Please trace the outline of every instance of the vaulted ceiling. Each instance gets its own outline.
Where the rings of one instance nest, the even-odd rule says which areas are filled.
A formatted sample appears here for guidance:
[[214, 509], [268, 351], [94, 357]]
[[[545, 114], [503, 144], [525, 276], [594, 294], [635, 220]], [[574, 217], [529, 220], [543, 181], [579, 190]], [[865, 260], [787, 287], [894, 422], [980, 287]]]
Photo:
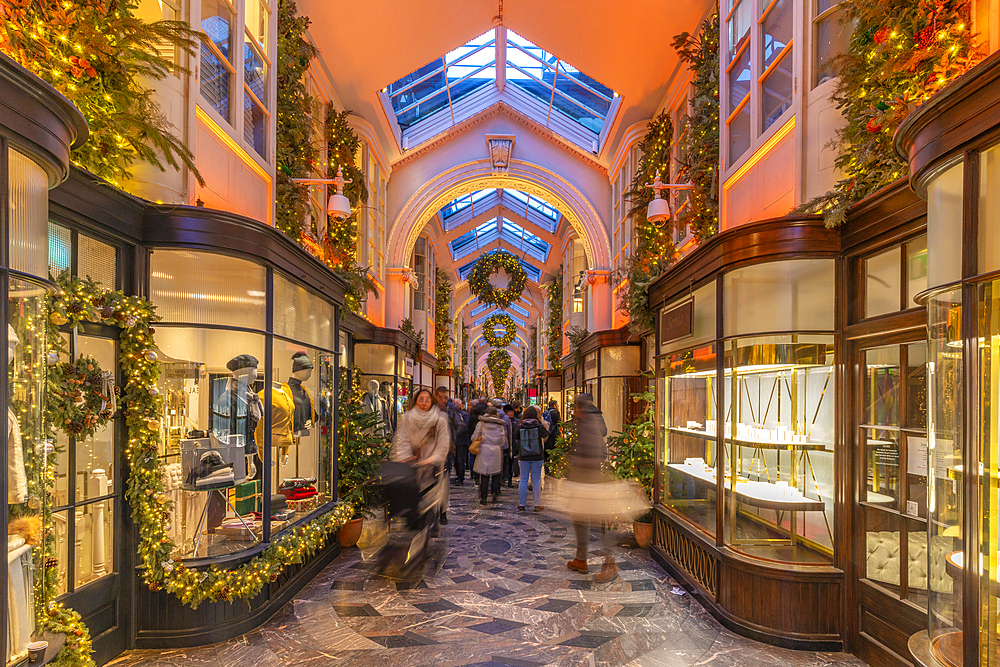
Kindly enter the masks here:
[[[679, 67], [676, 52], [669, 46], [675, 33], [694, 29], [710, 4], [703, 0], [672, 2], [645, 0], [611, 3], [606, 0], [503, 0], [503, 24], [621, 94], [622, 106], [600, 158], [606, 164], [624, 128], [654, 115]], [[400, 158], [400, 151], [377, 91], [494, 27], [493, 19], [498, 13], [500, 0], [422, 0], [415, 2], [400, 0], [298, 0], [299, 11], [313, 20], [310, 30], [343, 107], [368, 120], [378, 129], [390, 161]]]

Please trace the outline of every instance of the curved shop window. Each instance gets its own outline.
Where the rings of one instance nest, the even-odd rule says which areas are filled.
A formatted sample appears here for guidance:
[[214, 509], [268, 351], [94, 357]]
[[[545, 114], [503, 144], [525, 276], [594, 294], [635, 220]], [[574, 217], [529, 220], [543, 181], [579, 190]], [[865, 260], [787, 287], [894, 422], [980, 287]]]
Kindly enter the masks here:
[[[673, 304], [664, 309], [691, 308], [690, 335], [681, 342], [687, 346], [661, 357], [657, 379], [660, 399], [660, 503], [704, 532], [715, 537], [721, 524], [724, 542], [734, 550], [761, 559], [808, 564], [829, 564], [833, 556], [835, 405], [833, 294], [834, 260], [806, 259], [757, 264], [727, 272], [723, 277], [723, 302], [717, 310], [714, 281], [693, 293], [693, 305]], [[715, 318], [721, 309], [724, 338], [714, 340]], [[723, 512], [718, 513], [718, 498], [724, 498]]]
[[[216, 557], [245, 550], [296, 522], [333, 498], [333, 441], [335, 308], [328, 302], [279, 273], [244, 259], [200, 251], [156, 249], [151, 256], [150, 296], [164, 321], [157, 325], [157, 343], [161, 351], [162, 372], [159, 388], [165, 400], [163, 451], [170, 497], [176, 510], [169, 528], [183, 558]], [[274, 303], [271, 334], [267, 330], [269, 301]]]
[[408, 401], [413, 389], [413, 380], [405, 375], [405, 353], [394, 345], [370, 343], [356, 343], [354, 350], [355, 363], [361, 371], [361, 387], [364, 393], [362, 400], [362, 410], [367, 413], [378, 413], [382, 419], [381, 434], [388, 435], [394, 433], [398, 418], [406, 409]]

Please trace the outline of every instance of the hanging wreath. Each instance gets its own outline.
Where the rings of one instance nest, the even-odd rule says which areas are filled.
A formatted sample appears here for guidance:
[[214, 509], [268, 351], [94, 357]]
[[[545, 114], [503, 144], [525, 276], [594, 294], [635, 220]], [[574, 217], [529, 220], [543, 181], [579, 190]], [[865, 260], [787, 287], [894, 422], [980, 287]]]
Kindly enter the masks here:
[[[526, 285], [527, 274], [519, 259], [510, 252], [503, 250], [498, 250], [491, 253], [482, 255], [478, 258], [469, 275], [468, 281], [471, 290], [479, 299], [482, 303], [495, 305], [501, 308], [506, 308], [520, 297]], [[508, 275], [509, 281], [507, 287], [498, 289], [491, 284], [490, 276], [503, 270]]]
[[[484, 339], [492, 346], [498, 348], [503, 348], [510, 344], [514, 339], [516, 335], [516, 324], [511, 316], [507, 313], [495, 313], [487, 318], [484, 323]], [[497, 335], [496, 329], [501, 327], [505, 329], [501, 336]]]
[[47, 407], [49, 421], [57, 428], [78, 439], [88, 439], [109, 422], [117, 409], [117, 397], [121, 390], [115, 386], [112, 372], [101, 369], [97, 360], [91, 357], [80, 356], [75, 362], [56, 363], [50, 370], [48, 378], [49, 388]]
[[493, 387], [498, 394], [502, 391], [506, 383], [507, 376], [512, 364], [510, 354], [508, 351], [500, 349], [494, 349], [489, 352], [487, 360], [487, 364], [493, 379]]

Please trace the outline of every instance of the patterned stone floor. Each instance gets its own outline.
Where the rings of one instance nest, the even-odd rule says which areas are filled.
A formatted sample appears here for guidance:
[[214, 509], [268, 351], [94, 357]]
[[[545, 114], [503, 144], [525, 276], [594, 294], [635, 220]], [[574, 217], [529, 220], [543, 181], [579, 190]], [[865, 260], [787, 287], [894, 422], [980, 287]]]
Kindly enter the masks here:
[[[695, 665], [813, 667], [830, 665], [859, 666], [863, 664], [847, 654], [789, 651], [754, 642], [726, 631], [642, 550], [635, 548], [630, 534], [593, 532], [590, 575], [573, 574], [564, 565], [574, 552], [573, 532], [564, 520], [546, 513], [516, 512], [516, 489], [505, 489], [500, 504], [480, 507], [477, 493], [467, 485], [452, 489], [450, 521], [439, 538], [436, 561], [417, 578], [405, 582], [381, 578], [369, 570], [374, 547], [347, 550], [262, 628], [227, 642], [193, 649], [131, 652], [111, 663], [119, 667], [146, 666], [276, 667], [309, 666], [436, 667], [577, 666], [686, 667]], [[606, 551], [616, 555], [621, 576], [605, 585], [592, 581]], [[363, 540], [379, 540], [368, 532]]]

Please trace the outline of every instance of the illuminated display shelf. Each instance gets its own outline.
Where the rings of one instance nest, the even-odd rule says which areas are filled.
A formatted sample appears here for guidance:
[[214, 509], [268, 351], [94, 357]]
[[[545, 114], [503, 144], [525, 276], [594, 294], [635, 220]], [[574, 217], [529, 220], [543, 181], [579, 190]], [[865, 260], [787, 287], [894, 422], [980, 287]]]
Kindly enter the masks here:
[[[762, 488], [771, 487], [777, 489], [776, 485], [764, 482], [751, 482], [751, 480], [737, 480], [735, 495], [732, 490], [730, 480], [727, 476], [725, 483], [727, 495], [734, 495], [739, 502], [764, 509], [795, 512], [802, 511], [825, 511], [825, 502], [804, 497], [790, 497], [786, 499], [775, 496], [768, 496], [754, 492], [754, 487]], [[691, 478], [697, 483], [714, 488], [718, 485], [714, 470], [706, 470], [702, 472], [684, 464], [667, 464], [668, 468], [686, 475]]]
[[[758, 449], [793, 450], [829, 451], [824, 443], [814, 442], [801, 442], [758, 440], [726, 437], [725, 441], [741, 447], [748, 447]], [[715, 441], [718, 435], [702, 431], [680, 427], [671, 427], [667, 430], [673, 433]]]

